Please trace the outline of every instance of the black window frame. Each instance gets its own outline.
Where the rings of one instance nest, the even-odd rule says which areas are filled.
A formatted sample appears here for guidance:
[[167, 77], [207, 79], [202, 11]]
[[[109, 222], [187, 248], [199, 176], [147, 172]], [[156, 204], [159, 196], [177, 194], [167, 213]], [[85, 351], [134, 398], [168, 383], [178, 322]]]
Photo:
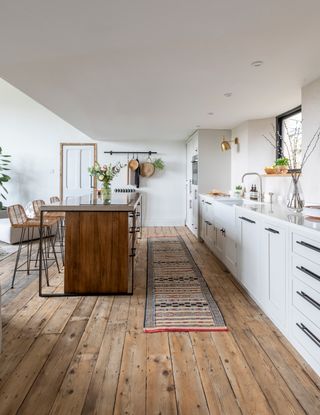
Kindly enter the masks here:
[[283, 157], [283, 153], [282, 132], [282, 125], [284, 120], [300, 112], [302, 112], [302, 106], [300, 105], [286, 112], [281, 114], [276, 117], [276, 159], [281, 158]]

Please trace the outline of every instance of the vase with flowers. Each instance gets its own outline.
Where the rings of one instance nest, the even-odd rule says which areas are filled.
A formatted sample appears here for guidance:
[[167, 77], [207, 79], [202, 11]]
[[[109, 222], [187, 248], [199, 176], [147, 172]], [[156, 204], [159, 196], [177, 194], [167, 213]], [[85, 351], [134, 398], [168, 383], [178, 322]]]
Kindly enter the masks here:
[[[268, 134], [269, 136], [264, 135], [264, 137], [282, 156], [276, 164], [280, 168], [285, 165], [291, 175], [292, 179], [287, 196], [287, 207], [295, 212], [301, 212], [304, 207], [304, 199], [300, 182], [300, 178], [302, 173], [303, 168], [318, 145], [320, 140], [320, 126], [315, 132], [311, 139], [307, 141], [304, 152], [302, 152], [302, 120], [296, 120], [294, 126], [289, 127], [285, 121], [284, 124], [284, 135], [282, 135], [273, 128], [273, 132]], [[283, 143], [283, 147], [279, 149], [279, 143]], [[284, 152], [287, 157], [282, 157]]]
[[102, 184], [101, 193], [104, 200], [107, 200], [111, 198], [111, 183], [114, 178], [118, 175], [120, 171], [124, 166], [119, 162], [114, 165], [110, 163], [109, 165], [105, 164], [101, 166], [99, 162], [95, 162], [94, 166], [90, 167], [88, 170], [90, 175], [97, 178]]

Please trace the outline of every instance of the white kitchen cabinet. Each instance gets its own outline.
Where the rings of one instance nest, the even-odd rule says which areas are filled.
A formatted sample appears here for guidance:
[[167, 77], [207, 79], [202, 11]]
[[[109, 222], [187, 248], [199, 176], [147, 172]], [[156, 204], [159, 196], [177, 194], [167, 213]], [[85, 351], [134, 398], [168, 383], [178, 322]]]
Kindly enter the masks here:
[[290, 233], [290, 253], [289, 294], [289, 303], [288, 308], [289, 320], [289, 334], [294, 345], [311, 366], [320, 374], [320, 236], [319, 232], [310, 233], [301, 228], [301, 231], [294, 231]]
[[215, 207], [215, 223], [217, 230], [217, 249], [216, 253], [220, 260], [225, 264], [232, 274], [236, 274], [237, 255], [236, 250], [236, 237], [235, 210], [233, 206], [226, 205], [216, 202]]
[[200, 236], [209, 248], [227, 267], [231, 273], [236, 274], [236, 257], [235, 224], [235, 211], [233, 207], [229, 206], [224, 206], [209, 196], [200, 195], [200, 221], [201, 223]]
[[200, 197], [200, 224], [201, 222], [200, 236], [209, 248], [212, 249], [215, 243], [215, 233], [213, 220], [214, 214], [213, 202], [204, 197]]
[[261, 232], [262, 236], [261, 243], [261, 272], [264, 274], [263, 279], [263, 292], [264, 298], [263, 302], [265, 311], [271, 318], [281, 329], [285, 329], [286, 321], [286, 249], [286, 228], [278, 225], [278, 224], [271, 221], [263, 221]]
[[236, 275], [237, 269], [237, 245], [235, 239], [234, 233], [230, 231], [230, 228], [226, 228], [224, 234], [223, 232], [224, 240], [224, 255], [225, 259], [224, 262], [227, 267], [233, 275]]
[[240, 282], [249, 292], [256, 301], [261, 305], [263, 298], [262, 284], [263, 274], [259, 266], [259, 259], [260, 251], [259, 247], [260, 239], [260, 224], [258, 218], [250, 212], [236, 208], [237, 214], [237, 251], [238, 273], [238, 278]]
[[318, 374], [320, 374], [320, 232], [312, 229], [283, 220], [286, 216], [282, 213], [278, 219], [269, 216], [273, 213], [267, 206], [256, 208], [258, 212], [249, 207], [241, 207], [219, 201], [207, 195], [200, 195], [200, 201], [201, 237], [209, 248], [227, 267], [264, 311]]

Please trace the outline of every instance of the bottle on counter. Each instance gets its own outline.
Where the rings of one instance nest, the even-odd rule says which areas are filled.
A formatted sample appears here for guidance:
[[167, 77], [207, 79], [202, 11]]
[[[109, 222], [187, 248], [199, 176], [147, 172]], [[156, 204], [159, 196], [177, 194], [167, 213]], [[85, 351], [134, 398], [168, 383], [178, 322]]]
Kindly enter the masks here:
[[250, 190], [249, 196], [250, 200], [254, 200], [254, 187], [252, 183]]
[[256, 186], [257, 185], [253, 185], [251, 186], [250, 195], [250, 199], [253, 200], [258, 200], [258, 192]]

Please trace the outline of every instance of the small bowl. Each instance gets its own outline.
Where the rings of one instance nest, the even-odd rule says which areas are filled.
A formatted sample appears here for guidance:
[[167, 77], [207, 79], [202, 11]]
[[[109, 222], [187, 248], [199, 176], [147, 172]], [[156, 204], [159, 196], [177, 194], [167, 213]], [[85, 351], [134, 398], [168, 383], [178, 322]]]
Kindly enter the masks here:
[[265, 169], [264, 169], [266, 174], [274, 174], [276, 173], [274, 168], [272, 167], [265, 167]]

